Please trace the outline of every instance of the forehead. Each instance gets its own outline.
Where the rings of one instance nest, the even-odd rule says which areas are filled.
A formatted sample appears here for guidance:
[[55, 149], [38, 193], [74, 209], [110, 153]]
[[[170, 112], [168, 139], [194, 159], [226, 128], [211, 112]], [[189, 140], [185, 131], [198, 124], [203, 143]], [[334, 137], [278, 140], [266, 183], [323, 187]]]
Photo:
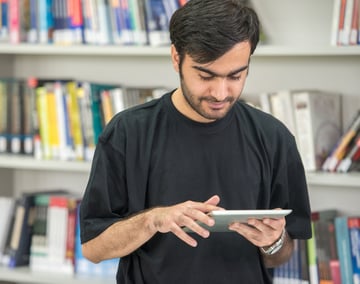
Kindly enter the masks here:
[[230, 72], [244, 66], [248, 65], [250, 57], [251, 50], [250, 49], [250, 43], [247, 41], [236, 44], [232, 49], [231, 49], [223, 55], [214, 61], [206, 63], [199, 63], [195, 61], [188, 55], [185, 56], [183, 64], [189, 67], [199, 66], [210, 70], [216, 72], [223, 73]]

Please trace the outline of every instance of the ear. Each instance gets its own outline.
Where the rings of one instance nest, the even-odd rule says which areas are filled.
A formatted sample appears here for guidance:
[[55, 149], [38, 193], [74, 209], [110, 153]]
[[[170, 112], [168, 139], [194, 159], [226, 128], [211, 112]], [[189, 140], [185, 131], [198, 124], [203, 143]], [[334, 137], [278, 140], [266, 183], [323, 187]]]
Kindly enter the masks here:
[[178, 53], [174, 45], [172, 43], [171, 48], [171, 58], [173, 66], [176, 72], [179, 72], [179, 67], [180, 61]]

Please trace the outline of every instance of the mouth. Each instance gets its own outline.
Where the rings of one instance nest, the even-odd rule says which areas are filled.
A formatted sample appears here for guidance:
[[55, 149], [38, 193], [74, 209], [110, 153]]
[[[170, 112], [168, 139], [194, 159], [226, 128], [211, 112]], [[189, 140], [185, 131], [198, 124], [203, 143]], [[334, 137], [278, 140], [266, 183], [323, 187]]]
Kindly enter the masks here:
[[227, 101], [220, 101], [222, 102], [215, 101], [217, 102], [213, 101], [207, 101], [209, 107], [214, 110], [219, 110], [225, 108], [228, 103]]

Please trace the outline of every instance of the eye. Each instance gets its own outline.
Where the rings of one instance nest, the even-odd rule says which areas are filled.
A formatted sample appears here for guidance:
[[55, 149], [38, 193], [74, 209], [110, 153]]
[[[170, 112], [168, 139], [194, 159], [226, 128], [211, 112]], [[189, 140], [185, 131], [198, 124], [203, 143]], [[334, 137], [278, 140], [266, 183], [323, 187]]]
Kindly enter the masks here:
[[215, 77], [210, 75], [211, 76], [206, 75], [208, 76], [199, 75], [200, 79], [204, 81], [210, 81]]
[[234, 81], [239, 81], [241, 79], [241, 75], [236, 75], [238, 76], [229, 76], [228, 79]]

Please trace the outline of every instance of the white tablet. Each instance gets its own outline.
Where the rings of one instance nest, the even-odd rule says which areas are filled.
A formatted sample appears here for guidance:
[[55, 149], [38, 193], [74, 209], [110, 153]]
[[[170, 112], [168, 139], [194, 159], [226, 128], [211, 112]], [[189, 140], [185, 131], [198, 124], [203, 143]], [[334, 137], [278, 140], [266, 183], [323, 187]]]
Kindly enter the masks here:
[[213, 227], [209, 227], [203, 224], [200, 225], [212, 232], [232, 232], [228, 228], [229, 224], [236, 222], [247, 222], [248, 219], [252, 218], [259, 219], [270, 218], [277, 219], [285, 216], [291, 213], [293, 211], [290, 209], [284, 209], [280, 210], [223, 210], [213, 211], [208, 214], [215, 219], [215, 224]]

